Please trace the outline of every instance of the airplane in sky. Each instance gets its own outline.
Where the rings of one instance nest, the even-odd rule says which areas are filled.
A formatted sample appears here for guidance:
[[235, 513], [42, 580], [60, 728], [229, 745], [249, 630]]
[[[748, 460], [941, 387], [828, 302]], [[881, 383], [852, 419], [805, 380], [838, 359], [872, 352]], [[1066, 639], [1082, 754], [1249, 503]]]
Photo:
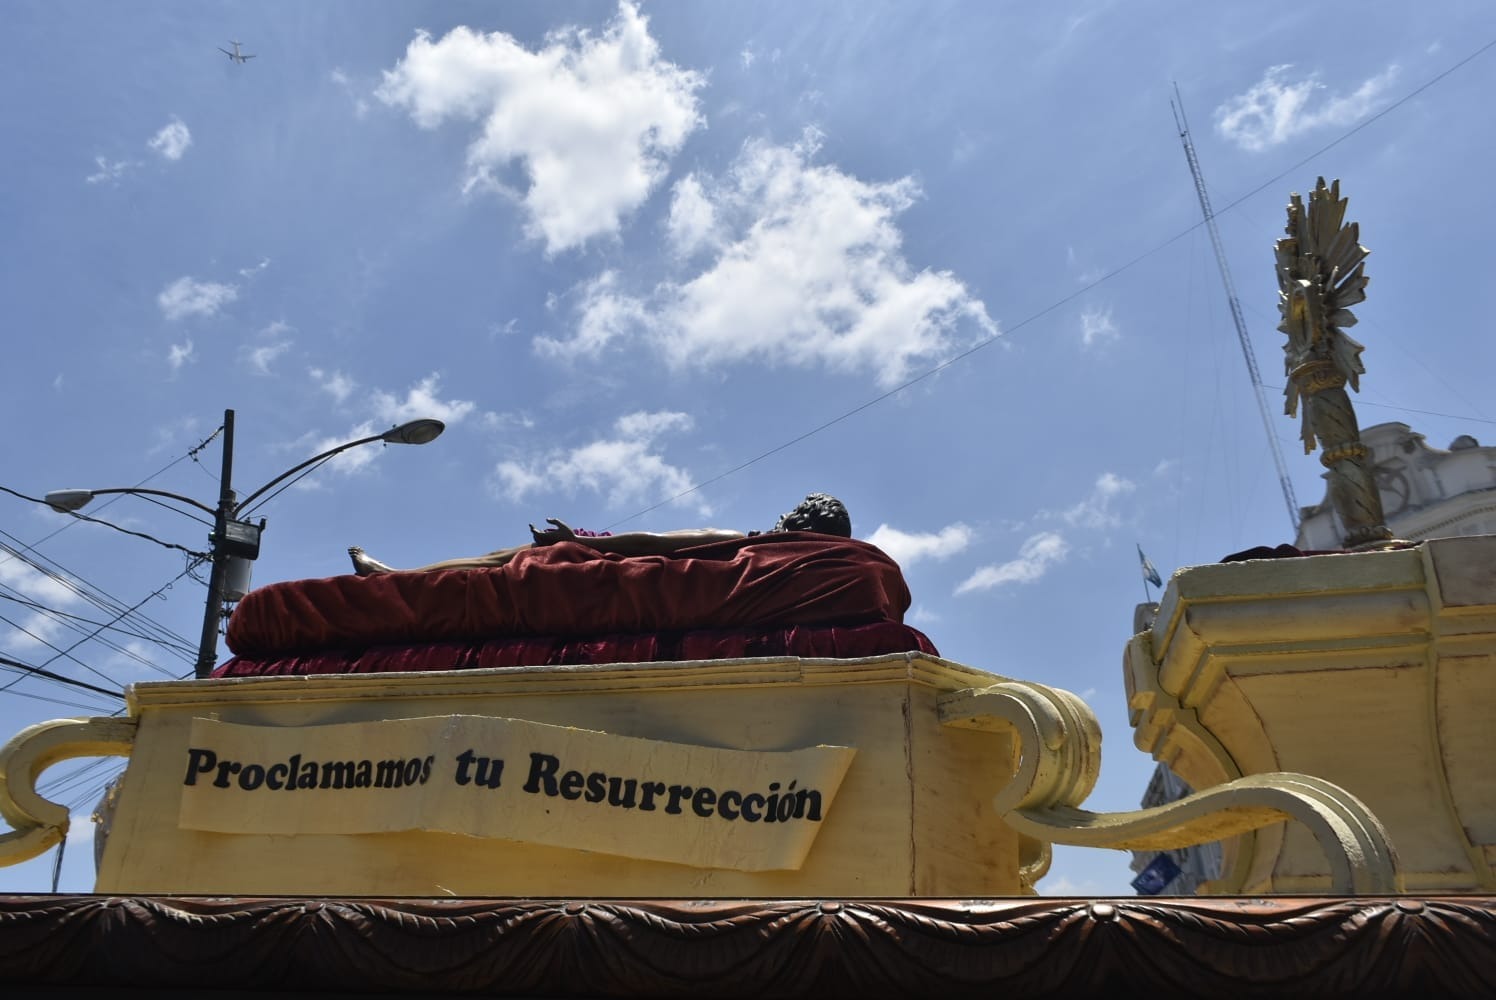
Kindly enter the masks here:
[[245, 54], [240, 51], [240, 47], [241, 43], [237, 41], [230, 41], [233, 48], [232, 52], [218, 47], [218, 50], [230, 58], [231, 61], [242, 64], [255, 57], [255, 54]]

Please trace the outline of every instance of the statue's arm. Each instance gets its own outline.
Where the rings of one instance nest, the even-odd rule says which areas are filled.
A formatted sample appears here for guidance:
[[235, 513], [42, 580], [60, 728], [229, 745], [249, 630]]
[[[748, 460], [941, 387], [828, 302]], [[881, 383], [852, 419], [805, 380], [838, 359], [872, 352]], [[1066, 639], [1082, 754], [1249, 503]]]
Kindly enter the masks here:
[[546, 522], [553, 527], [542, 529], [530, 525], [535, 546], [545, 546], [561, 541], [574, 541], [602, 552], [627, 556], [669, 554], [684, 548], [715, 542], [740, 539], [746, 536], [739, 532], [725, 529], [687, 529], [664, 532], [631, 532], [601, 536], [578, 536], [566, 523], [549, 517]]

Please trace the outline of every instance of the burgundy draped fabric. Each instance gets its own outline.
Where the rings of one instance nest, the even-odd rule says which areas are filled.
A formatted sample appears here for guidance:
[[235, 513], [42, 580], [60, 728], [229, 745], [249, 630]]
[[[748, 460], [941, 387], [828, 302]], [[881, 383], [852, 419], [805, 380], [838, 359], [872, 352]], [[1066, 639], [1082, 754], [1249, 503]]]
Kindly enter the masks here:
[[901, 623], [911, 598], [897, 564], [874, 545], [807, 532], [783, 532], [691, 547], [667, 556], [622, 556], [601, 553], [581, 543], [561, 543], [521, 552], [506, 567], [346, 576], [272, 584], [247, 594], [230, 619], [227, 642], [236, 657], [218, 668], [215, 676], [454, 669], [499, 666], [633, 662], [787, 655], [847, 658], [915, 650], [936, 653], [928, 638]]
[[446, 642], [268, 656], [260, 658], [234, 657], [213, 672], [218, 677], [428, 671], [504, 667], [656, 662], [782, 656], [850, 659], [913, 651], [938, 655], [938, 650], [922, 632], [900, 623], [877, 622], [851, 626], [800, 626], [746, 630], [702, 630], [683, 633], [616, 634], [591, 638], [531, 637], [472, 642]]

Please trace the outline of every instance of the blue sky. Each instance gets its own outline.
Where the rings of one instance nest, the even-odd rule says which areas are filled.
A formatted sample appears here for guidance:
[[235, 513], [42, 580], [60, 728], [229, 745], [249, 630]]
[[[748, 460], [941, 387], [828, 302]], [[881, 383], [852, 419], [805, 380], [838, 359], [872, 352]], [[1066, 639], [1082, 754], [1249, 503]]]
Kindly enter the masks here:
[[[1282, 361], [1272, 250], [1290, 193], [1338, 176], [1371, 255], [1357, 336], [1366, 346], [1360, 421], [1403, 420], [1441, 448], [1460, 433], [1492, 438], [1487, 220], [1491, 219], [1496, 18], [1481, 2], [1364, 5], [1132, 3], [150, 3], [10, 2], [0, 43], [0, 123], [10, 155], [0, 158], [0, 290], [5, 330], [0, 409], [8, 426], [0, 485], [32, 497], [62, 487], [148, 486], [215, 501], [220, 442], [190, 454], [235, 409], [234, 480], [242, 494], [326, 447], [423, 415], [446, 420], [446, 434], [426, 447], [357, 448], [271, 501], [256, 583], [344, 573], [350, 543], [400, 566], [522, 542], [526, 524], [553, 515], [592, 529], [764, 528], [809, 490], [831, 491], [848, 502], [856, 532], [899, 558], [915, 599], [910, 618], [952, 660], [1077, 691], [1096, 709], [1107, 741], [1093, 809], [1135, 808], [1153, 764], [1131, 745], [1119, 662], [1143, 588], [1134, 544], [1164, 573], [1258, 544], [1292, 541], [1292, 528], [1169, 105], [1176, 81], [1182, 95], [1298, 502], [1318, 503], [1324, 486], [1281, 407]], [[33, 603], [97, 621], [109, 617], [11, 554], [21, 548], [195, 644], [204, 593], [179, 552], [0, 495], [0, 654], [106, 687], [190, 672], [192, 659], [139, 636], [87, 642]], [[52, 717], [113, 711], [119, 702], [4, 672], [0, 732]], [[1126, 854], [1061, 850], [1043, 892], [1128, 895]], [[174, 512], [127, 497], [91, 513], [163, 540], [202, 549], [206, 530]], [[57, 796], [80, 804], [62, 888], [92, 886], [88, 815], [103, 769], [70, 779], [57, 769]], [[52, 855], [0, 873], [0, 890], [47, 889]], [[257, 58], [236, 66], [216, 50], [233, 38]]]

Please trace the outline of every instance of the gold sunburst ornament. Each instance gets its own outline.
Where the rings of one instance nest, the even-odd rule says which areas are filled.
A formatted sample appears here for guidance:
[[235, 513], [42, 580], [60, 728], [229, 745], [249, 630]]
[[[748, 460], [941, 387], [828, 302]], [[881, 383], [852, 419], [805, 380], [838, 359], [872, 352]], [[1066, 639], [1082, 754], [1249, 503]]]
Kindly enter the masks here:
[[[1300, 196], [1293, 193], [1288, 210], [1287, 236], [1276, 243], [1277, 269], [1280, 289], [1279, 306], [1283, 319], [1278, 329], [1286, 333], [1287, 415], [1296, 416], [1301, 394], [1346, 383], [1359, 392], [1359, 375], [1366, 371], [1360, 357], [1364, 347], [1342, 331], [1358, 322], [1349, 307], [1366, 300], [1364, 262], [1370, 251], [1359, 243], [1359, 224], [1343, 222], [1349, 200], [1339, 197], [1339, 180], [1329, 187], [1321, 176], [1306, 211]], [[1315, 437], [1306, 407], [1301, 435], [1307, 454], [1313, 452]], [[1301, 391], [1300, 378], [1307, 383]]]
[[1291, 195], [1285, 236], [1275, 245], [1279, 286], [1280, 330], [1287, 334], [1285, 368], [1287, 376], [1285, 413], [1293, 417], [1303, 405], [1301, 436], [1307, 455], [1318, 443], [1323, 449], [1321, 461], [1329, 471], [1329, 494], [1344, 524], [1346, 546], [1373, 545], [1392, 537], [1385, 524], [1380, 497], [1345, 385], [1359, 391], [1359, 376], [1366, 371], [1360, 357], [1364, 346], [1343, 331], [1358, 322], [1350, 307], [1366, 300], [1364, 262], [1370, 251], [1359, 243], [1359, 225], [1345, 222], [1347, 199], [1340, 197], [1338, 180], [1329, 185], [1320, 177], [1306, 207], [1298, 194]]

